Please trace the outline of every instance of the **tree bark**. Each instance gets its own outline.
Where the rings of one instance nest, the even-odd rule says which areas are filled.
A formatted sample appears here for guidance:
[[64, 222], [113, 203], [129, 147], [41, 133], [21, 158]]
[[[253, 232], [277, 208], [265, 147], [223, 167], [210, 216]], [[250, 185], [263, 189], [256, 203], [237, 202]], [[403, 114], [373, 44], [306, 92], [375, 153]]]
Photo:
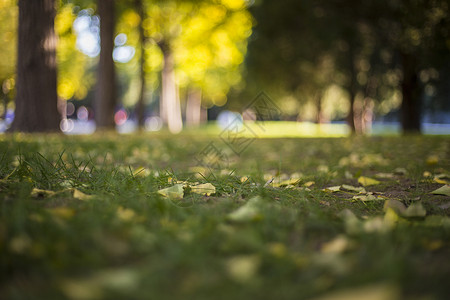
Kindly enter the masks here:
[[160, 103], [161, 105], [160, 109], [162, 114], [163, 121], [166, 121], [170, 132], [175, 133], [179, 133], [182, 129], [182, 123], [181, 108], [179, 96], [178, 91], [178, 87], [176, 83], [174, 65], [174, 60], [173, 55], [168, 47], [162, 47], [163, 54], [164, 60], [164, 64], [162, 72], [162, 86]]
[[187, 126], [190, 126], [195, 127], [199, 126], [202, 120], [202, 112], [201, 103], [202, 93], [201, 89], [195, 88], [194, 89], [190, 89], [187, 96], [186, 111], [186, 122]]
[[115, 68], [112, 55], [114, 47], [114, 27], [115, 23], [114, 2], [113, 0], [98, 0], [98, 12], [100, 19], [100, 47], [101, 45], [100, 57], [98, 67], [98, 74], [94, 110], [97, 128], [102, 129], [113, 129], [115, 125], [114, 120], [114, 115], [116, 104], [116, 89]]
[[347, 123], [351, 131], [351, 134], [356, 134], [355, 117], [354, 109], [355, 109], [356, 89], [357, 82], [356, 73], [354, 62], [354, 54], [352, 47], [350, 47], [349, 52], [349, 62], [350, 80], [348, 89], [349, 95], [349, 109], [347, 117]]
[[145, 93], [146, 89], [145, 74], [144, 70], [146, 61], [145, 58], [145, 49], [146, 39], [143, 24], [145, 17], [145, 11], [144, 6], [142, 0], [136, 0], [135, 3], [136, 9], [140, 17], [140, 21], [138, 26], [139, 34], [140, 56], [139, 66], [140, 68], [139, 72], [140, 84], [140, 89], [138, 99], [135, 110], [139, 128], [143, 128], [145, 123]]
[[19, 9], [18, 44], [17, 75], [17, 90], [15, 116], [14, 120], [9, 131], [35, 132], [59, 131], [60, 116], [57, 109], [57, 91], [56, 46], [57, 41], [54, 29], [55, 7], [54, 0], [19, 0]]
[[402, 92], [401, 115], [401, 121], [403, 133], [421, 133], [420, 107], [421, 105], [420, 92], [416, 64], [416, 59], [411, 54], [401, 53], [402, 65], [403, 79], [401, 85]]

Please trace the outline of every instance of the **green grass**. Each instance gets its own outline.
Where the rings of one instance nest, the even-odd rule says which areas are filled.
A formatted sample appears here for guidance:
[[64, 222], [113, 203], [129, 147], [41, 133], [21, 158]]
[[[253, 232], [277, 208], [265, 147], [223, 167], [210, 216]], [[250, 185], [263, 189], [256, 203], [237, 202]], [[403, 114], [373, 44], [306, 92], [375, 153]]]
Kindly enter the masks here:
[[[447, 182], [450, 169], [450, 140], [446, 137], [403, 137], [270, 139], [240, 140], [249, 144], [238, 156], [218, 137], [210, 134], [198, 135], [191, 133], [174, 136], [159, 134], [128, 135], [100, 134], [84, 137], [15, 135], [0, 137], [0, 299], [306, 299], [344, 293], [344, 299], [360, 299], [370, 294], [378, 299], [446, 299], [450, 292], [448, 281], [450, 273], [450, 240], [449, 197], [429, 193], [444, 184], [434, 181], [435, 175]], [[358, 187], [359, 176], [375, 178], [381, 183], [364, 188], [382, 198], [376, 201], [352, 201], [357, 192], [328, 192], [324, 188], [346, 184]], [[210, 171], [199, 166], [200, 152], [211, 142], [228, 157], [221, 169]], [[427, 213], [408, 216], [383, 210], [385, 200], [397, 200], [407, 207], [420, 203]], [[158, 191], [180, 182], [187, 184], [183, 199], [166, 199]], [[215, 186], [216, 192], [209, 196], [193, 193], [188, 186], [208, 182]], [[245, 210], [243, 218], [230, 217], [238, 209]], [[290, 186], [276, 184], [293, 177]], [[87, 198], [73, 194], [75, 190], [91, 196]], [[387, 173], [391, 178], [380, 178], [378, 173]], [[271, 178], [275, 184], [265, 184]]]

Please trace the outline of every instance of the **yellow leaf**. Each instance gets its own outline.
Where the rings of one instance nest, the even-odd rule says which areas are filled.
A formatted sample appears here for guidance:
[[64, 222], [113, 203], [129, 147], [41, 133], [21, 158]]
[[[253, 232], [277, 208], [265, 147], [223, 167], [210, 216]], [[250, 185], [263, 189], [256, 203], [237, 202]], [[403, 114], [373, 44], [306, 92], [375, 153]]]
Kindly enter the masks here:
[[299, 178], [291, 178], [289, 179], [277, 182], [273, 181], [270, 185], [274, 187], [279, 187], [284, 186], [293, 185], [297, 184], [300, 180]]
[[394, 286], [387, 284], [380, 284], [376, 285], [372, 285], [360, 287], [354, 287], [354, 288], [331, 292], [317, 298], [313, 298], [313, 300], [358, 300], [362, 299], [367, 300], [395, 300], [400, 299], [400, 292], [398, 288]]
[[341, 253], [348, 249], [349, 243], [349, 241], [345, 236], [341, 235], [326, 243], [322, 246], [321, 251], [323, 253]]
[[378, 173], [374, 175], [376, 176], [375, 177], [383, 179], [392, 179], [396, 176], [392, 173]]
[[77, 189], [73, 189], [73, 197], [79, 200], [86, 201], [90, 200], [94, 197], [92, 195], [88, 195], [82, 192]]
[[357, 192], [362, 194], [367, 193], [365, 189], [362, 187], [356, 187], [349, 185], [344, 184], [340, 187], [344, 190], [353, 192]]
[[355, 196], [351, 199], [355, 200], [364, 201], [362, 202], [371, 201], [377, 201], [384, 200], [384, 198], [379, 196], [375, 196], [371, 194], [367, 194], [369, 195], [361, 195]]
[[391, 200], [386, 200], [384, 204], [384, 211], [387, 211], [388, 207], [389, 208], [393, 210], [398, 214], [402, 214], [406, 211], [406, 207], [403, 203], [399, 201], [394, 199], [389, 199]]
[[308, 187], [310, 187], [316, 183], [313, 181], [309, 181], [305, 183], [304, 182], [303, 186]]
[[342, 186], [331, 186], [333, 187], [328, 187], [324, 189], [323, 190], [323, 191], [330, 192], [336, 192], [340, 191], [341, 187]]
[[448, 184], [446, 185], [450, 184], [450, 176], [446, 174], [439, 174], [435, 176], [433, 180], [437, 183], [442, 184]]
[[33, 189], [31, 192], [31, 196], [37, 198], [42, 198], [54, 196], [56, 193], [53, 191], [40, 189], [34, 188]]
[[432, 173], [428, 171], [424, 171], [423, 176], [424, 177], [428, 178], [431, 177], [432, 177]]
[[144, 167], [140, 167], [136, 169], [135, 169], [132, 174], [135, 177], [145, 177], [149, 175], [150, 175], [150, 171], [144, 168]]
[[443, 195], [450, 196], [450, 185], [445, 185], [431, 192], [431, 194]]
[[215, 186], [210, 183], [204, 183], [206, 184], [201, 184], [194, 186], [191, 187], [191, 192], [208, 196], [215, 193], [216, 191], [216, 190]]
[[182, 199], [184, 195], [184, 193], [183, 184], [175, 184], [174, 186], [167, 188], [159, 190], [158, 193], [162, 195], [171, 199]]
[[47, 209], [48, 212], [54, 216], [63, 218], [64, 219], [68, 219], [72, 218], [75, 214], [75, 210], [70, 208], [64, 207], [57, 207], [53, 208]]
[[128, 208], [124, 208], [121, 206], [119, 206], [117, 210], [117, 215], [120, 220], [125, 221], [129, 221], [135, 217], [135, 215], [136, 215], [134, 210]]
[[249, 281], [254, 278], [259, 268], [261, 261], [259, 256], [253, 255], [244, 255], [240, 256], [236, 256], [231, 258], [227, 260], [226, 265], [226, 269], [230, 277], [234, 280], [238, 282], [245, 283]]
[[436, 165], [439, 161], [439, 160], [438, 156], [434, 155], [431, 155], [427, 157], [426, 162], [429, 165]]
[[369, 186], [376, 185], [380, 184], [380, 181], [367, 177], [363, 176], [360, 176], [358, 179], [358, 183], [359, 183], [364, 186]]

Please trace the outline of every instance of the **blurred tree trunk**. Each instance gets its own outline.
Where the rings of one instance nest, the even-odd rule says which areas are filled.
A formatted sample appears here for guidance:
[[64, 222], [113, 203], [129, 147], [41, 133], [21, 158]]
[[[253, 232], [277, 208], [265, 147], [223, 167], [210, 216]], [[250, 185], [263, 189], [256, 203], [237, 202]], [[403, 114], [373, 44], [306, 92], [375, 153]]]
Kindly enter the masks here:
[[56, 54], [56, 37], [54, 29], [55, 7], [54, 0], [19, 0], [19, 9], [18, 46], [17, 73], [17, 90], [15, 116], [14, 120], [9, 131], [34, 132], [42, 132], [55, 131], [59, 130], [60, 116], [57, 109], [57, 87]]
[[355, 119], [355, 115], [354, 111], [355, 107], [355, 102], [357, 91], [357, 80], [356, 76], [357, 76], [355, 67], [354, 58], [354, 51], [351, 45], [351, 43], [349, 43], [350, 47], [349, 46], [348, 63], [350, 74], [348, 89], [349, 95], [349, 109], [347, 117], [347, 123], [350, 128], [351, 132], [351, 134], [355, 134], [356, 132]]
[[169, 130], [173, 133], [179, 133], [182, 129], [182, 123], [181, 108], [179, 96], [178, 89], [176, 82], [174, 66], [174, 60], [173, 55], [169, 47], [165, 44], [161, 44], [161, 48], [163, 53], [164, 63], [162, 74], [162, 86], [160, 104], [161, 117], [163, 121], [167, 123]]
[[315, 96], [316, 108], [316, 122], [317, 124], [321, 124], [324, 123], [323, 111], [322, 106], [322, 92], [316, 92]]
[[402, 94], [401, 113], [401, 121], [403, 133], [421, 133], [420, 110], [421, 103], [420, 98], [420, 91], [416, 66], [416, 59], [412, 54], [401, 53], [402, 65], [403, 79], [401, 85]]
[[135, 0], [135, 6], [140, 18], [138, 27], [139, 33], [140, 57], [139, 65], [140, 69], [139, 68], [140, 86], [141, 84], [138, 99], [135, 110], [139, 128], [143, 128], [145, 121], [145, 103], [144, 99], [146, 90], [145, 73], [144, 69], [146, 61], [145, 58], [145, 49], [146, 39], [143, 24], [145, 17], [145, 12], [144, 5], [142, 0]]
[[186, 111], [186, 122], [187, 126], [191, 126], [195, 127], [200, 125], [202, 121], [202, 109], [201, 104], [202, 94], [202, 90], [198, 88], [193, 88], [191, 89], [190, 89], [187, 96]]
[[116, 91], [115, 68], [112, 55], [114, 47], [114, 27], [115, 23], [114, 2], [113, 0], [98, 0], [98, 12], [100, 19], [100, 44], [101, 48], [98, 69], [98, 74], [94, 108], [95, 117], [97, 128], [102, 129], [110, 129], [114, 128], [114, 115], [116, 103]]

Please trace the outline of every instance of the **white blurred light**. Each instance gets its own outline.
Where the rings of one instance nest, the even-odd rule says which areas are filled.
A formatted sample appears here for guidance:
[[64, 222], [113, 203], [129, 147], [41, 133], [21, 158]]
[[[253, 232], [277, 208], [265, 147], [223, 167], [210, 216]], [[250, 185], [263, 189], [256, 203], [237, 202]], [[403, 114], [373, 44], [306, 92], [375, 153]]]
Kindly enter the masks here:
[[243, 119], [240, 113], [228, 111], [226, 110], [227, 111], [223, 111], [218, 115], [217, 122], [220, 128], [223, 130], [227, 129], [228, 130], [239, 130], [242, 128], [243, 124]]
[[130, 61], [134, 56], [135, 52], [135, 50], [133, 47], [129, 46], [121, 46], [114, 49], [113, 54], [114, 61], [122, 63], [126, 63]]
[[70, 115], [74, 114], [75, 110], [75, 107], [73, 103], [69, 102], [67, 102], [66, 107], [66, 115], [68, 116], [72, 116]]
[[69, 119], [62, 119], [60, 123], [60, 127], [61, 131], [65, 133], [70, 132], [74, 129], [74, 124], [73, 120]]
[[77, 118], [82, 121], [87, 121], [88, 119], [89, 114], [88, 109], [84, 106], [82, 106], [78, 108], [77, 113]]
[[122, 46], [126, 43], [127, 39], [127, 35], [123, 33], [119, 33], [121, 34], [118, 34], [115, 38], [114, 42], [115, 46]]
[[146, 118], [145, 123], [145, 129], [148, 131], [158, 131], [162, 129], [163, 123], [161, 118], [157, 116], [154, 116]]

